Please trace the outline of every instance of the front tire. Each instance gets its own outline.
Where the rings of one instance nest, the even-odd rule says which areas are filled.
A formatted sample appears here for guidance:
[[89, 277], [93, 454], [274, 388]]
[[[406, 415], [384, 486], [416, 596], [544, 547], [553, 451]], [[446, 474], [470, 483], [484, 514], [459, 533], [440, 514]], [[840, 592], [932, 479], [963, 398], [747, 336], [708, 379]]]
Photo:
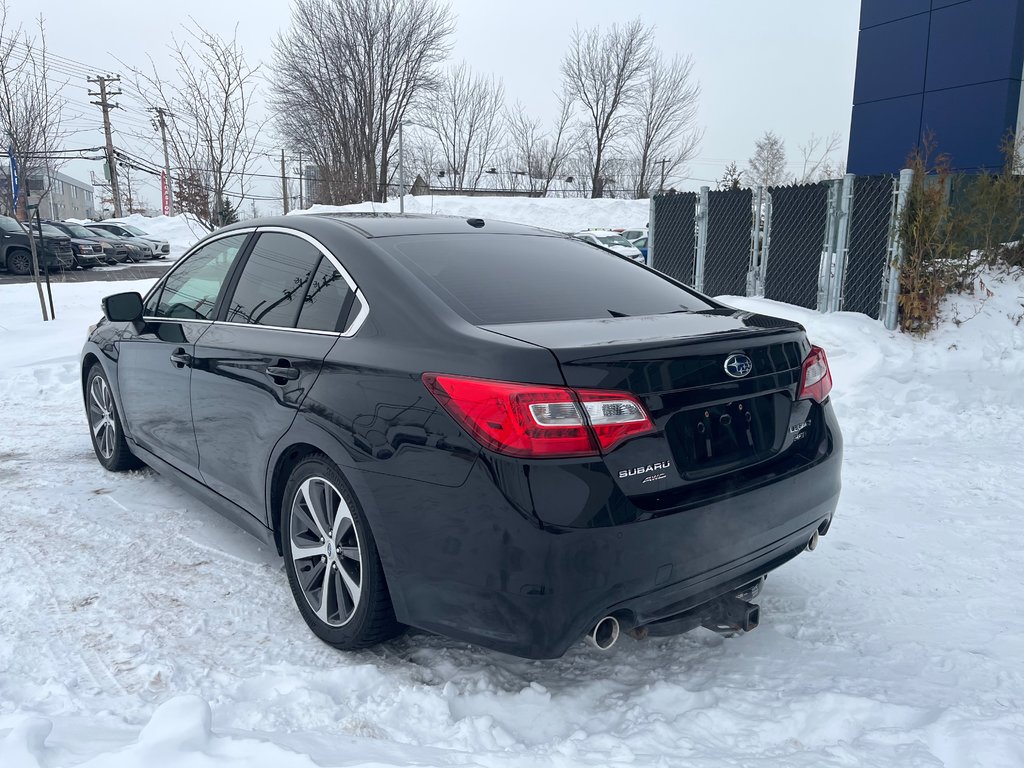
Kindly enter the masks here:
[[304, 459], [293, 469], [284, 493], [281, 534], [287, 574], [294, 600], [308, 626], [323, 641], [341, 650], [354, 650], [375, 645], [397, 635], [402, 629], [396, 620], [376, 544], [360, 505], [340, 473], [324, 455], [316, 454]]
[[86, 409], [89, 423], [91, 440], [97, 457], [102, 466], [109, 471], [119, 472], [142, 467], [141, 461], [131, 453], [124, 436], [124, 432], [109, 383], [103, 370], [99, 363], [94, 363], [89, 371], [86, 383]]
[[6, 264], [8, 272], [15, 275], [27, 275], [31, 273], [32, 269], [32, 261], [30, 252], [22, 249], [16, 249], [8, 252], [6, 260]]

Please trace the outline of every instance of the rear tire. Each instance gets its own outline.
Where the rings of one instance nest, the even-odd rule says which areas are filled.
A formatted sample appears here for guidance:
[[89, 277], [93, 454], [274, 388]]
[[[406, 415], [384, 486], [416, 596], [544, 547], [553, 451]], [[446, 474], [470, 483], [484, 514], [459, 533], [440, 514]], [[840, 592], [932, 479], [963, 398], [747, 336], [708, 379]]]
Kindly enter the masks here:
[[87, 414], [92, 442], [97, 458], [103, 467], [109, 471], [120, 472], [141, 467], [143, 463], [131, 453], [126, 441], [123, 428], [106, 375], [99, 363], [94, 363], [87, 376], [85, 393]]
[[342, 475], [323, 454], [314, 454], [304, 459], [292, 470], [282, 499], [281, 535], [287, 575], [292, 594], [301, 615], [315, 635], [326, 643], [342, 650], [355, 650], [372, 646], [396, 636], [403, 629], [396, 619], [376, 544], [360, 505]]

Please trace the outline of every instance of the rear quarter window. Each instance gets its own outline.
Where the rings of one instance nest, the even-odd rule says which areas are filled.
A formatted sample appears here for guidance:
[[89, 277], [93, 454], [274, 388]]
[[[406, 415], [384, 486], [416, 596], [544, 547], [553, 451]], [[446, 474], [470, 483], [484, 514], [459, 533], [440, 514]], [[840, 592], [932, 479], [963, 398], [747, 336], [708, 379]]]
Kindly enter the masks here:
[[713, 307], [697, 294], [628, 259], [576, 239], [549, 236], [468, 234], [464, 235], [414, 235], [376, 239], [376, 244], [385, 250], [449, 306], [469, 322], [480, 325], [531, 322], [545, 322], [659, 314], [682, 311], [702, 311]]

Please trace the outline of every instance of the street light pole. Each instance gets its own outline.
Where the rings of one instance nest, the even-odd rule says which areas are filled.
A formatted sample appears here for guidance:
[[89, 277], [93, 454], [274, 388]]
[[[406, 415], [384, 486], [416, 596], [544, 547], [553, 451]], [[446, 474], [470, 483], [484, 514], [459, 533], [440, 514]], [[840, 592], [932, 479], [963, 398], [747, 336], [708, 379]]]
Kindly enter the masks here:
[[398, 128], [399, 154], [399, 159], [398, 159], [400, 207], [400, 213], [404, 214], [405, 181], [404, 166], [403, 128], [404, 122], [400, 121]]

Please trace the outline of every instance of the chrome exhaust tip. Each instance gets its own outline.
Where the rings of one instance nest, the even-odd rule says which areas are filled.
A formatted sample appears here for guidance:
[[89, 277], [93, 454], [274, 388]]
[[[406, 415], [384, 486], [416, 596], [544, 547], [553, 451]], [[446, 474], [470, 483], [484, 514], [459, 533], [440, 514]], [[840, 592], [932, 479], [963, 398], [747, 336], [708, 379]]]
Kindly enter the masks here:
[[813, 551], [817, 547], [819, 539], [819, 534], [816, 529], [812, 534], [806, 546], [806, 551]]
[[594, 647], [602, 651], [606, 651], [612, 648], [619, 638], [620, 634], [620, 625], [618, 620], [613, 616], [606, 616], [597, 622], [586, 636], [586, 640]]

